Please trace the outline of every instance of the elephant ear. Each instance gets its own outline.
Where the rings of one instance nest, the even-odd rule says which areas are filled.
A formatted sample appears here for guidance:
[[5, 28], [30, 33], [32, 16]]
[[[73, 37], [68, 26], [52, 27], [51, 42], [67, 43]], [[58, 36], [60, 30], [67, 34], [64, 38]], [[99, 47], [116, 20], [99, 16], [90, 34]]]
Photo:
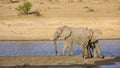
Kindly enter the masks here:
[[64, 27], [62, 34], [62, 37], [65, 39], [69, 37], [70, 37], [70, 36], [72, 32], [68, 27]]
[[100, 30], [96, 29], [90, 29], [93, 31], [93, 35], [91, 41], [93, 42], [98, 40], [101, 39], [102, 36], [102, 32]]

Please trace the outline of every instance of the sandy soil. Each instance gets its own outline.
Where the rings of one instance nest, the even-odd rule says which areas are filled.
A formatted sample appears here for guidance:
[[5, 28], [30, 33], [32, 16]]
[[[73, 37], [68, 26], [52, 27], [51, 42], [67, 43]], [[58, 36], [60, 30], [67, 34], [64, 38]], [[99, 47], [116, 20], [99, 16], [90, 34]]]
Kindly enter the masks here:
[[[3, 10], [1, 11], [0, 12], [0, 40], [43, 40], [48, 39], [52, 36], [54, 32], [57, 27], [67, 25], [67, 26], [78, 27], [83, 27], [96, 28], [100, 29], [103, 33], [103, 35], [102, 39], [120, 38], [120, 0], [108, 0], [107, 2], [103, 0], [98, 1], [96, 0], [91, 1], [87, 0], [83, 0], [82, 2], [77, 2], [77, 0], [73, 3], [68, 3], [67, 0], [64, 2], [61, 0], [61, 2], [53, 3], [51, 3], [46, 0], [29, 0], [33, 5], [31, 11], [35, 11], [36, 10], [40, 12], [41, 16], [27, 15], [29, 16], [17, 16], [17, 12], [15, 9], [16, 6], [23, 2], [17, 3], [10, 3], [6, 1], [8, 0], [3, 0], [5, 1], [0, 1], [0, 10]], [[93, 11], [90, 10], [92, 9]]]
[[86, 64], [102, 64], [107, 63], [105, 64], [113, 62], [118, 62], [119, 61], [120, 63], [120, 57], [105, 57], [104, 59], [96, 58], [85, 59], [79, 56], [16, 56], [14, 57], [0, 57], [0, 66], [13, 66], [22, 65], [20, 66], [25, 65], [73, 65], [77, 64], [75, 65]]

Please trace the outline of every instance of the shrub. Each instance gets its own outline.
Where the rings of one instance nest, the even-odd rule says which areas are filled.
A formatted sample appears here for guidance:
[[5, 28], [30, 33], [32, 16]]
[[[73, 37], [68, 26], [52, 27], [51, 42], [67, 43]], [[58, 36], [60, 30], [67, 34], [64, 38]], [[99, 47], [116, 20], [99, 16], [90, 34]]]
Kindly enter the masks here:
[[32, 4], [30, 2], [26, 1], [23, 2], [23, 3], [17, 6], [16, 10], [19, 11], [20, 14], [27, 14], [28, 15], [30, 10], [32, 6]]

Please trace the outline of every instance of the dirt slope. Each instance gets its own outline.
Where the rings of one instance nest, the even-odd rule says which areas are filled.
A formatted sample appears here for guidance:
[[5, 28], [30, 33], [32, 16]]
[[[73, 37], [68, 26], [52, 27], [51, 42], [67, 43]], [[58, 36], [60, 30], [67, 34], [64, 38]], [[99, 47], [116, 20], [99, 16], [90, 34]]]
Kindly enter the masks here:
[[0, 0], [0, 36], [0, 40], [39, 40], [48, 39], [52, 36], [54, 32], [57, 27], [66, 25], [74, 27], [79, 27], [84, 26], [82, 27], [96, 28], [100, 29], [103, 33], [103, 39], [114, 38], [120, 38], [120, 0], [82, 0], [82, 2], [78, 2], [78, 0], [74, 0], [76, 1], [72, 3], [68, 3], [67, 0], [60, 0], [60, 2], [56, 2], [52, 3], [48, 2], [48, 0], [27, 0], [30, 1], [33, 5], [31, 11], [35, 11], [36, 10], [40, 12], [41, 16], [27, 15], [29, 16], [17, 16], [17, 11], [15, 10], [16, 6], [23, 2], [22, 1], [18, 3], [9, 3], [8, 0]]

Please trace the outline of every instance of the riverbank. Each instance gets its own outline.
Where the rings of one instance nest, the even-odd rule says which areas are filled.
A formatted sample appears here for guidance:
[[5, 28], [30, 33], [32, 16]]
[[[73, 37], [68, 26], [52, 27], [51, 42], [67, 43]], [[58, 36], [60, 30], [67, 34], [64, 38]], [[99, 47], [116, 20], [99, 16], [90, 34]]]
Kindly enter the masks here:
[[[18, 16], [17, 13], [18, 12], [14, 9], [22, 2], [18, 3], [7, 3], [7, 0], [3, 0], [5, 1], [0, 1], [0, 10], [3, 10], [1, 11], [0, 12], [0, 40], [44, 40], [48, 39], [47, 40], [52, 37], [57, 27], [65, 26], [78, 27], [82, 27], [95, 28], [99, 29], [103, 32], [103, 36], [102, 39], [116, 39], [120, 38], [120, 1], [118, 0], [114, 0], [104, 1], [100, 0], [100, 1], [93, 0], [86, 2], [83, 0], [80, 2], [77, 1], [72, 3], [68, 3], [67, 0], [61, 1], [58, 3], [55, 2], [55, 3], [48, 2], [48, 0], [29, 0], [33, 5], [31, 9], [31, 11], [35, 11], [36, 9], [39, 13], [40, 11], [40, 16], [28, 15], [22, 15]], [[65, 1], [67, 2], [64, 2]]]
[[105, 64], [109, 63], [107, 64], [114, 62], [120, 62], [120, 57], [113, 57], [107, 56], [103, 59], [97, 58], [91, 58], [85, 59], [79, 56], [3, 56], [5, 57], [0, 57], [0, 66], [20, 66], [29, 65], [33, 66], [31, 65], [42, 66], [47, 66], [45, 65], [49, 66], [64, 65], [82, 65], [86, 64], [90, 65], [88, 64], [95, 65], [93, 64], [97, 65], [107, 63]]
[[120, 27], [119, 29], [120, 24], [119, 21], [120, 23], [119, 17], [113, 18], [109, 19], [111, 18], [106, 18], [102, 17], [98, 18], [43, 18], [35, 17], [37, 18], [31, 17], [26, 18], [22, 17], [17, 17], [19, 18], [16, 18], [0, 20], [0, 40], [47, 40], [45, 39], [49, 40], [53, 35], [57, 27], [65, 26], [66, 24], [66, 26], [77, 27], [82, 27], [95, 28], [100, 29], [103, 33], [103, 35], [101, 39], [116, 39], [120, 38]]

